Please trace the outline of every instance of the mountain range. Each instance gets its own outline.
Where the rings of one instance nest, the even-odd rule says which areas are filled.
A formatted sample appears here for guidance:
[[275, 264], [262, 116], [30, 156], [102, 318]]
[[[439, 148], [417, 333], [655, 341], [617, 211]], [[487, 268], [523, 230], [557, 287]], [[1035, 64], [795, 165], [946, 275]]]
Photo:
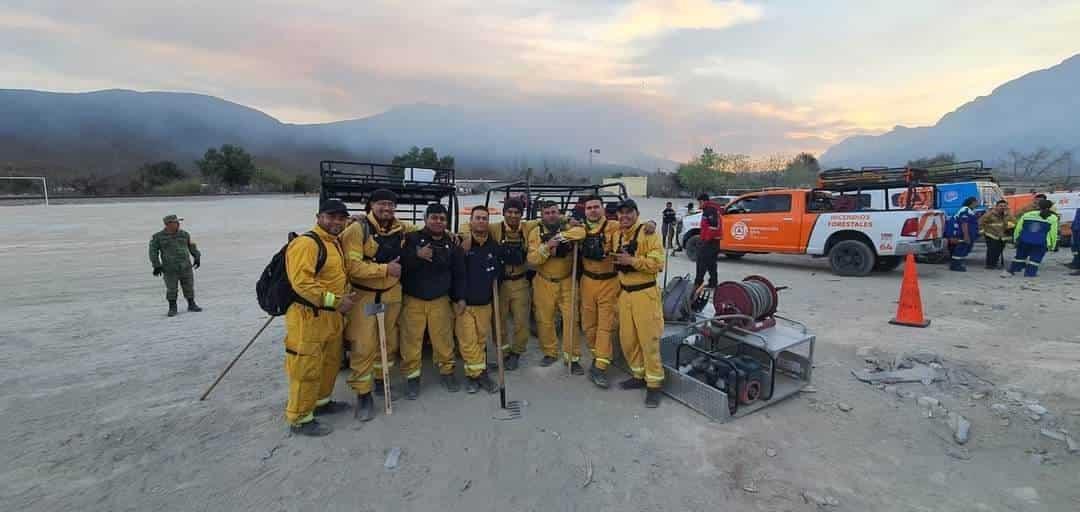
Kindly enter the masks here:
[[[586, 172], [587, 149], [571, 130], [556, 129], [577, 116], [570, 113], [538, 109], [521, 118], [520, 108], [513, 113], [493, 107], [486, 110], [427, 104], [404, 105], [370, 117], [322, 124], [287, 124], [252, 108], [210, 96], [186, 93], [107, 90], [84, 93], [59, 93], [25, 90], [0, 90], [0, 168], [39, 169], [46, 171], [92, 172], [105, 175], [131, 171], [147, 161], [172, 160], [187, 168], [209, 148], [236, 143], [255, 155], [259, 162], [294, 171], [314, 171], [322, 159], [385, 161], [415, 145], [433, 147], [442, 154], [454, 155], [459, 168], [502, 171], [526, 161], [530, 167], [567, 167]], [[605, 147], [622, 156], [621, 161], [597, 159], [593, 174], [675, 167], [676, 163], [631, 151], [630, 146], [612, 138]]]
[[918, 127], [898, 126], [886, 133], [873, 136], [857, 136], [846, 139], [825, 151], [819, 159], [827, 166], [901, 165], [908, 161], [940, 153], [954, 153], [959, 160], [981, 159], [989, 163], [1005, 160], [1011, 149], [1024, 154], [1043, 147], [1056, 151], [1080, 151], [1080, 55], [1076, 55], [1052, 67], [1032, 72], [1000, 85], [990, 95], [979, 97], [946, 114], [934, 126]]

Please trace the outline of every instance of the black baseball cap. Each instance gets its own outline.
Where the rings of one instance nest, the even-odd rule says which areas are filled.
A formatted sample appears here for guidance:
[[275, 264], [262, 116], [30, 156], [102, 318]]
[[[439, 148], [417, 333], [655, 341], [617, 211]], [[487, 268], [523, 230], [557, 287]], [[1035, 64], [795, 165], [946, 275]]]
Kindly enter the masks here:
[[392, 202], [396, 204], [398, 199], [396, 194], [392, 191], [387, 189], [378, 189], [373, 191], [369, 199], [369, 203], [373, 203], [381, 201], [388, 201]]
[[637, 203], [632, 199], [627, 199], [618, 204], [617, 211], [620, 211], [626, 209], [631, 209], [635, 211], [639, 211]]
[[349, 211], [345, 203], [337, 199], [329, 199], [321, 202], [318, 214], [339, 214], [348, 215]]

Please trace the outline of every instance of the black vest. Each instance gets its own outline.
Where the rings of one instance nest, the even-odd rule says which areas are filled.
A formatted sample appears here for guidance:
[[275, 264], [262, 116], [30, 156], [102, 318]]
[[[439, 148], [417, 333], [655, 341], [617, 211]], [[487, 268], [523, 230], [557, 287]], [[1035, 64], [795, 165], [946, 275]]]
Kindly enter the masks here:
[[[631, 256], [635, 256], [638, 245], [637, 238], [644, 224], [639, 224], [628, 242], [624, 246], [622, 232], [620, 231], [618, 246], [620, 248], [620, 252], [624, 251]], [[636, 271], [632, 265], [617, 265], [614, 266], [619, 273], [627, 273]]]
[[606, 247], [606, 225], [608, 220], [603, 220], [597, 233], [587, 233], [586, 237], [582, 243], [581, 250], [582, 257], [592, 260], [601, 261], [605, 260], [607, 256]]

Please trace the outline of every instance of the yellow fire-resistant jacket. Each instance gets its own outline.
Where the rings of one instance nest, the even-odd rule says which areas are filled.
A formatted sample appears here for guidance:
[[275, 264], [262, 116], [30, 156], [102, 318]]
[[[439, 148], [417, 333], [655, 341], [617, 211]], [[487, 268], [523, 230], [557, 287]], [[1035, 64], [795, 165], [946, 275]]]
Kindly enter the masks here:
[[661, 272], [664, 266], [665, 256], [661, 238], [658, 233], [647, 234], [640, 221], [629, 228], [624, 230], [620, 230], [616, 235], [614, 243], [614, 252], [620, 252], [621, 248], [627, 246], [637, 232], [637, 245], [632, 264], [634, 272], [621, 272], [619, 276], [620, 284], [628, 287], [656, 281], [657, 274]]
[[1012, 238], [1012, 232], [1015, 225], [1015, 218], [1007, 212], [1001, 215], [998, 215], [991, 211], [984, 214], [979, 220], [979, 228], [984, 237], [996, 240], [1008, 240]]
[[[620, 228], [618, 220], [607, 220], [603, 219], [596, 224], [586, 221], [588, 235], [597, 235], [603, 227], [605, 239], [604, 250], [610, 255], [616, 252], [615, 246]], [[610, 274], [615, 272], [614, 260], [610, 257], [604, 260], [595, 260], [587, 258], [582, 258], [582, 266], [585, 271], [595, 274]]]
[[377, 290], [384, 290], [392, 288], [399, 284], [401, 279], [387, 275], [387, 265], [373, 262], [379, 247], [374, 237], [390, 235], [400, 232], [404, 234], [417, 230], [416, 226], [395, 219], [389, 229], [384, 229], [369, 211], [365, 219], [375, 228], [364, 237], [364, 228], [372, 229], [364, 224], [364, 220], [351, 223], [342, 233], [340, 237], [343, 250], [347, 257], [347, 271], [349, 280], [358, 285]]
[[[547, 228], [542, 224], [528, 233], [528, 249], [527, 260], [529, 264], [533, 266], [540, 275], [551, 280], [560, 280], [570, 277], [572, 266], [572, 253], [564, 257], [551, 257], [546, 244], [541, 241], [541, 237], [547, 232]], [[582, 226], [568, 227], [564, 226], [561, 231], [566, 239], [575, 242], [585, 238], [585, 230]]]
[[317, 242], [306, 236], [296, 237], [289, 245], [286, 251], [286, 271], [293, 289], [304, 300], [318, 307], [336, 309], [342, 296], [346, 295], [347, 285], [344, 256], [338, 238], [329, 234], [317, 225], [311, 230], [322, 240], [326, 250], [325, 264], [319, 273], [315, 274], [319, 251]]

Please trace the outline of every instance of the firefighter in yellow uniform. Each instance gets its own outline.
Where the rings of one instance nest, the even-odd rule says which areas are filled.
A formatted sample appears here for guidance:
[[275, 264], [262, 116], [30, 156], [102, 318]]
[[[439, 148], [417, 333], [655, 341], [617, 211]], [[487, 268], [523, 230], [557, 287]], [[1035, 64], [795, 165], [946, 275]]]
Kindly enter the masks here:
[[[541, 204], [541, 224], [528, 235], [528, 263], [536, 267], [536, 274], [533, 280], [533, 303], [540, 347], [544, 355], [540, 366], [549, 366], [558, 360], [559, 347], [555, 327], [555, 311], [562, 312], [564, 339], [577, 327], [577, 321], [571, 326], [572, 258], [573, 251], [571, 244], [584, 239], [585, 231], [583, 227], [564, 227], [558, 206], [554, 202], [546, 201]], [[564, 356], [574, 374], [581, 375], [585, 372], [578, 361], [580, 349], [571, 347], [569, 352], [564, 351]]]
[[425, 330], [429, 334], [433, 351], [433, 359], [443, 386], [449, 393], [461, 390], [455, 374], [453, 327], [455, 313], [461, 313], [460, 307], [451, 303], [454, 277], [462, 272], [460, 250], [446, 229], [448, 213], [443, 204], [433, 203], [426, 208], [424, 229], [407, 234], [402, 256], [404, 299], [401, 314], [401, 372], [406, 379], [406, 399], [415, 400], [419, 396], [422, 348]]
[[483, 388], [491, 394], [499, 390], [488, 375], [486, 358], [487, 340], [490, 333], [493, 319], [493, 291], [502, 273], [498, 243], [489, 234], [489, 210], [483, 205], [473, 207], [470, 213], [470, 227], [458, 255], [462, 260], [457, 268], [464, 270], [454, 276], [454, 298], [457, 302], [457, 315], [454, 321], [459, 350], [464, 363], [465, 383], [466, 392], [472, 394]]
[[350, 374], [347, 381], [357, 396], [356, 417], [362, 421], [369, 421], [375, 416], [374, 396], [383, 396], [383, 375], [377, 319], [364, 313], [364, 305], [380, 303], [386, 304], [384, 322], [389, 366], [387, 374], [393, 369], [398, 356], [399, 321], [402, 299], [400, 279], [402, 268], [400, 261], [405, 234], [415, 229], [412, 225], [399, 222], [394, 215], [397, 197], [392, 191], [380, 189], [373, 192], [368, 201], [368, 212], [364, 217], [346, 227], [340, 238], [346, 256], [348, 277], [357, 296], [356, 305], [348, 316], [345, 329], [345, 342], [350, 348]]
[[[527, 350], [531, 308], [530, 286], [527, 275], [528, 234], [540, 224], [539, 220], [523, 221], [524, 205], [520, 199], [512, 198], [506, 200], [503, 206], [503, 221], [489, 226], [490, 237], [499, 244], [499, 249], [504, 270], [499, 289], [500, 307], [499, 318], [506, 326], [504, 332], [509, 333], [509, 347], [504, 347], [507, 352], [504, 358], [505, 370], [512, 371], [518, 369], [520, 358]], [[467, 224], [462, 227], [461, 232], [464, 237], [471, 231]]]
[[580, 282], [581, 298], [581, 321], [588, 347], [592, 353], [593, 361], [589, 373], [590, 380], [600, 388], [608, 389], [607, 369], [611, 362], [613, 332], [616, 326], [617, 302], [620, 290], [614, 264], [612, 248], [620, 228], [618, 222], [607, 220], [602, 199], [597, 196], [590, 196], [583, 199], [587, 234], [580, 248], [582, 269]]
[[[344, 228], [348, 215], [345, 204], [337, 200], [327, 200], [322, 203], [312, 232], [318, 241], [308, 235], [296, 237], [286, 248], [285, 265], [290, 284], [298, 298], [286, 311], [285, 361], [284, 366], [289, 383], [286, 418], [292, 432], [299, 435], [323, 436], [332, 432], [331, 426], [316, 421], [316, 415], [328, 414], [348, 409], [347, 405], [330, 400], [341, 359], [343, 315], [352, 308], [355, 297], [347, 292], [348, 285], [344, 259], [338, 236]], [[320, 270], [316, 272], [321, 245], [325, 253], [325, 262]]]
[[660, 356], [659, 343], [664, 328], [660, 291], [657, 285], [657, 274], [663, 270], [665, 256], [661, 238], [655, 234], [644, 234], [637, 205], [633, 200], [625, 200], [618, 208], [620, 230], [615, 245], [615, 259], [621, 290], [618, 301], [619, 329], [620, 344], [624, 357], [630, 368], [632, 377], [619, 384], [624, 389], [635, 389], [646, 388], [645, 406], [653, 408], [659, 405], [664, 372]]

